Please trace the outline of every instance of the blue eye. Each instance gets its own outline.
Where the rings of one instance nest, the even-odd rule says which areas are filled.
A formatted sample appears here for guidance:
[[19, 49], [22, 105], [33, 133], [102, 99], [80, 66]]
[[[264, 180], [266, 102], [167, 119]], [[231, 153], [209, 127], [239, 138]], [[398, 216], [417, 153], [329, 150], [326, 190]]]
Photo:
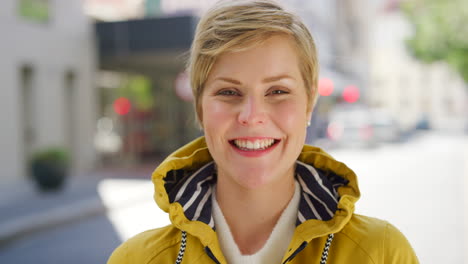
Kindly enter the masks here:
[[233, 90], [223, 90], [221, 91], [220, 91], [216, 94], [219, 95], [230, 96], [234, 96], [239, 95], [237, 91]]
[[286, 94], [289, 92], [282, 90], [274, 90], [270, 92], [272, 93], [271, 94], [275, 95]]

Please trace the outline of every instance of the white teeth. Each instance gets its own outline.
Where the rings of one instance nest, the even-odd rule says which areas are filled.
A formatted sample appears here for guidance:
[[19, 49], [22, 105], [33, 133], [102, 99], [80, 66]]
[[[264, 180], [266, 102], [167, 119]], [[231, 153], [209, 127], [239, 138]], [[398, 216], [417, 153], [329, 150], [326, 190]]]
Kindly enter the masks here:
[[253, 141], [243, 140], [234, 140], [234, 144], [238, 147], [242, 149], [251, 150], [261, 150], [265, 149], [269, 147], [274, 143], [274, 139], [263, 139], [261, 140], [256, 140], [252, 142]]
[[247, 144], [247, 148], [249, 149], [253, 149], [254, 148], [254, 144], [252, 142], [248, 141]]
[[260, 147], [260, 142], [259, 141], [255, 141], [254, 146], [255, 149], [259, 149]]

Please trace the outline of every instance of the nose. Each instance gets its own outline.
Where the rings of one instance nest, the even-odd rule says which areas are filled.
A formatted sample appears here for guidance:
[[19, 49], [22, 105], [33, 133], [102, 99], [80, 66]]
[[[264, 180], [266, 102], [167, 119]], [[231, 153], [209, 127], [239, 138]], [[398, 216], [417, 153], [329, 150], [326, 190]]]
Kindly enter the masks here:
[[239, 123], [245, 126], [248, 125], [265, 124], [267, 119], [266, 110], [266, 106], [262, 99], [254, 97], [255, 96], [250, 96], [245, 99], [241, 106], [240, 112], [238, 118]]

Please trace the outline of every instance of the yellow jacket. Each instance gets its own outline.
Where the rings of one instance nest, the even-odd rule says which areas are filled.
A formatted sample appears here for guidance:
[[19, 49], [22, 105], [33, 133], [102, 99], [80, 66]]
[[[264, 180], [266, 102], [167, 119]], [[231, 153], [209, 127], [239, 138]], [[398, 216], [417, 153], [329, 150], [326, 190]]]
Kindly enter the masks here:
[[[209, 186], [203, 193], [203, 186], [208, 186], [217, 179], [209, 174], [201, 175], [212, 160], [203, 137], [201, 137], [174, 152], [153, 172], [152, 179], [155, 186], [155, 199], [160, 208], [169, 214], [172, 224], [165, 227], [147, 231], [139, 234], [120, 245], [109, 258], [108, 264], [136, 263], [140, 264], [167, 263], [176, 263], [179, 255], [179, 263], [227, 263], [219, 246], [217, 235], [211, 218], [211, 203], [202, 204], [210, 194]], [[314, 170], [314, 176], [320, 175], [320, 184], [336, 186], [336, 205], [330, 205], [334, 212], [330, 217], [320, 216], [320, 208], [316, 209], [317, 215], [307, 215], [307, 210], [298, 219], [296, 229], [287, 251], [284, 255], [282, 263], [321, 263], [322, 254], [328, 254], [327, 263], [357, 263], [362, 264], [419, 263], [413, 249], [400, 231], [386, 221], [354, 214], [354, 205], [360, 196], [355, 173], [344, 164], [335, 160], [321, 149], [305, 145], [297, 161], [316, 169], [320, 173], [316, 174]], [[324, 248], [331, 233], [334, 236], [327, 253]], [[186, 236], [186, 242], [182, 243], [183, 232]]]

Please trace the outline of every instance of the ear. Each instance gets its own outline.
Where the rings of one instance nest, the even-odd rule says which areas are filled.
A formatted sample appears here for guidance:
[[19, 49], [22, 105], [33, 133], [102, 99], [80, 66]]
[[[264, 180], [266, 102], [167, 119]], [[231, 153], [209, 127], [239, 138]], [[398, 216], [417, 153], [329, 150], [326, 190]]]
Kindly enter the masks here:
[[306, 114], [307, 118], [307, 120], [311, 120], [313, 112], [311, 108], [310, 110], [308, 110]]
[[310, 86], [308, 90], [308, 95], [310, 96], [308, 102], [307, 108], [307, 112], [309, 120], [310, 120], [313, 110], [314, 109], [318, 99], [318, 89], [314, 86]]
[[[312, 117], [313, 110], [315, 105], [315, 100], [310, 100], [308, 103], [306, 113], [307, 120], [310, 121]], [[311, 96], [314, 96], [314, 91], [311, 87]]]
[[310, 112], [307, 112], [306, 116], [307, 120], [306, 118], [307, 127], [309, 127], [311, 123], [312, 114], [311, 110]]

